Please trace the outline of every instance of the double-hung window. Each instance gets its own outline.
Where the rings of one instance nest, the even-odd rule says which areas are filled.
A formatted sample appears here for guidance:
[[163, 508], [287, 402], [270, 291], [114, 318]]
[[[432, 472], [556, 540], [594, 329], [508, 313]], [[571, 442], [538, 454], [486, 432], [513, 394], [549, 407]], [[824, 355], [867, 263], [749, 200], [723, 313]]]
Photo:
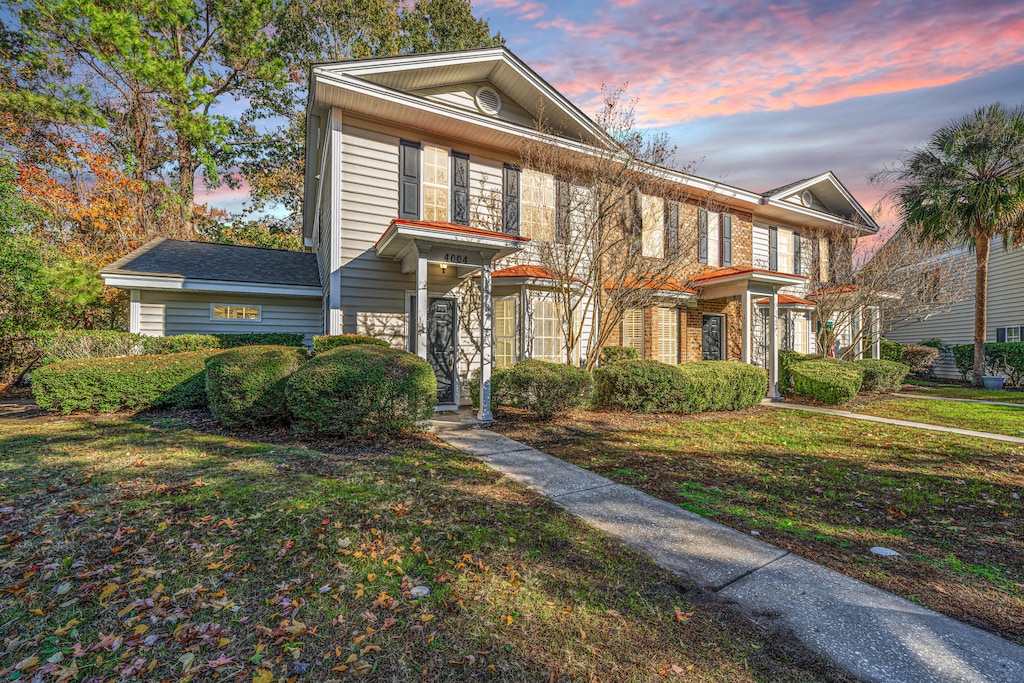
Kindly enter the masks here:
[[798, 273], [800, 260], [799, 234], [790, 229], [772, 226], [769, 230], [769, 270], [792, 274]]
[[996, 342], [1018, 342], [1022, 341], [1022, 326], [1015, 326], [1013, 327], [1002, 327], [996, 329]]
[[642, 195], [642, 253], [643, 257], [664, 258], [665, 234], [665, 203], [663, 198]]
[[405, 219], [447, 222], [469, 224], [469, 156], [437, 146], [402, 140], [399, 149], [399, 217]]
[[657, 339], [655, 360], [668, 364], [678, 364], [678, 328], [679, 314], [676, 308], [658, 307], [656, 311]]
[[423, 145], [423, 219], [429, 221], [448, 221], [450, 196], [449, 157], [448, 150], [430, 145]]
[[622, 346], [635, 348], [642, 359], [644, 355], [644, 310], [639, 309], [628, 309], [624, 312], [622, 322]]
[[732, 215], [709, 211], [701, 208], [698, 213], [698, 262], [717, 267], [722, 266], [727, 267], [732, 266]]
[[510, 367], [518, 361], [518, 297], [514, 296], [496, 298], [494, 302], [493, 323], [494, 356], [495, 368], [501, 368]]
[[555, 216], [556, 204], [554, 176], [530, 169], [522, 169], [521, 176], [522, 195], [521, 199], [522, 209], [522, 235], [534, 239], [544, 241], [552, 241], [555, 236]]
[[564, 348], [562, 329], [562, 316], [558, 302], [549, 300], [535, 299], [533, 303], [533, 358], [554, 362], [564, 362]]

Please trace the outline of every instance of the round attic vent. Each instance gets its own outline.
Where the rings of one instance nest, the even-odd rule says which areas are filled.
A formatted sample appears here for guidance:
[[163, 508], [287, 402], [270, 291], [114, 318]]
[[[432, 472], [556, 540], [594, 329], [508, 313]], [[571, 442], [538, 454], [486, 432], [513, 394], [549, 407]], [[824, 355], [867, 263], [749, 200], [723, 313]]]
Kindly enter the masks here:
[[810, 208], [813, 202], [813, 195], [809, 190], [805, 190], [801, 195], [801, 201], [804, 206]]
[[476, 92], [475, 99], [478, 109], [483, 113], [493, 116], [498, 114], [501, 110], [502, 105], [501, 98], [495, 90], [486, 86], [482, 86]]

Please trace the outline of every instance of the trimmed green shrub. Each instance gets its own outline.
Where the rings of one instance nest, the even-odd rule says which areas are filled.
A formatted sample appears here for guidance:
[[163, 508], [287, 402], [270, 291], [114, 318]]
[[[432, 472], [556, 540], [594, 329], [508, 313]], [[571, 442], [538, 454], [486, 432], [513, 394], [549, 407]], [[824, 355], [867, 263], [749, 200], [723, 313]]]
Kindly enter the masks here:
[[436, 401], [436, 379], [432, 366], [416, 355], [392, 348], [368, 344], [342, 346], [317, 355], [293, 373], [286, 383], [286, 395], [295, 428], [299, 431], [347, 437], [391, 438], [406, 430], [414, 429], [418, 422], [431, 418]]
[[[903, 344], [882, 337], [880, 340], [881, 359], [896, 362], [900, 362], [904, 352]], [[873, 355], [873, 338], [868, 336], [863, 337], [864, 359], [872, 359]]]
[[288, 421], [289, 415], [285, 393], [287, 378], [310, 357], [305, 348], [284, 346], [245, 346], [221, 352], [206, 359], [206, 389], [210, 410], [219, 421], [227, 426], [266, 424], [278, 424]]
[[645, 413], [662, 412], [691, 413], [722, 410], [738, 410], [752, 407], [764, 398], [768, 389], [767, 371], [750, 365], [733, 361], [703, 361], [673, 366], [646, 360], [631, 360], [600, 367], [594, 371], [595, 391], [595, 403], [600, 407]]
[[318, 354], [339, 347], [349, 345], [375, 345], [385, 347], [390, 347], [390, 344], [385, 340], [368, 336], [352, 334], [345, 334], [341, 335], [328, 335], [314, 336], [313, 343], [314, 352]]
[[986, 344], [986, 362], [991, 372], [1004, 375], [1007, 379], [1007, 383], [1013, 386], [1020, 386], [1022, 377], [1024, 377], [1024, 342], [995, 342]]
[[967, 381], [973, 373], [974, 355], [974, 344], [965, 344], [963, 345], [957, 345], [953, 346], [952, 350], [954, 361], [963, 381]]
[[[492, 374], [492, 407], [506, 406], [521, 408], [531, 411], [540, 419], [548, 419], [557, 414], [568, 412], [585, 404], [593, 388], [593, 379], [590, 373], [583, 369], [571, 365], [532, 359], [526, 359], [510, 367], [497, 370]], [[479, 391], [479, 375], [476, 386]]]
[[80, 358], [98, 358], [150, 354], [166, 354], [215, 349], [225, 349], [251, 345], [270, 345], [303, 346], [303, 334], [283, 333], [188, 334], [160, 337], [154, 337], [113, 330], [47, 330], [32, 333], [29, 337], [31, 344], [37, 347], [35, 352], [41, 355], [39, 365]]
[[862, 383], [862, 371], [853, 363], [832, 359], [823, 359], [819, 360], [806, 360], [793, 364], [790, 370], [793, 381], [793, 394], [817, 400], [830, 405], [837, 405], [851, 401], [857, 395]]
[[907, 366], [910, 370], [918, 373], [927, 374], [940, 353], [940, 348], [931, 346], [906, 344], [904, 347], [904, 354], [900, 362]]
[[947, 350], [951, 350], [952, 347], [938, 338], [931, 338], [920, 342], [919, 346], [925, 346], [937, 349], [940, 353]]
[[49, 411], [68, 413], [76, 411], [107, 412], [153, 408], [183, 409], [204, 407], [207, 403], [205, 387], [205, 359], [216, 352], [201, 351], [177, 354], [134, 356], [111, 358], [86, 358], [57, 362], [35, 370], [31, 377], [33, 393], [40, 406]]
[[855, 362], [856, 366], [861, 370], [863, 377], [860, 391], [893, 392], [899, 391], [905, 379], [911, 368], [906, 364], [883, 360], [863, 359]]
[[792, 393], [792, 377], [790, 371], [792, 365], [802, 360], [806, 360], [808, 357], [798, 352], [790, 350], [780, 350], [778, 353], [778, 375], [779, 391], [783, 394], [787, 394]]
[[634, 347], [618, 346], [606, 346], [602, 348], [600, 359], [600, 364], [604, 365], [616, 362], [622, 360], [635, 360], [639, 358], [638, 350]]
[[749, 364], [735, 361], [701, 361], [683, 364], [676, 366], [686, 379], [683, 401], [679, 407], [680, 412], [695, 413], [711, 411], [738, 410], [748, 409], [760, 403], [766, 396], [768, 389], [768, 374], [766, 370]]
[[594, 370], [594, 401], [597, 406], [604, 408], [646, 413], [665, 412], [678, 412], [679, 399], [685, 391], [686, 377], [674, 366], [653, 360], [626, 360], [600, 366]]

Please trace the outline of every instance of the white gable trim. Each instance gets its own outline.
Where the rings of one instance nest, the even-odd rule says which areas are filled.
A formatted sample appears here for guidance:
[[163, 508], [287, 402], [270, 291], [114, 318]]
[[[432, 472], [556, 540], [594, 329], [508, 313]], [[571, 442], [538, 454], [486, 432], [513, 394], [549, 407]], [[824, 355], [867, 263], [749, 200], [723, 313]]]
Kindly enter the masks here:
[[[839, 192], [868, 228], [877, 231], [879, 227], [874, 220], [831, 171], [828, 171], [794, 185], [779, 190], [773, 191], [766, 196], [770, 204], [777, 206], [795, 206], [791, 202], [787, 202], [782, 198], [800, 194], [804, 189], [809, 189], [818, 184], [827, 181]], [[833, 215], [811, 209], [814, 215]], [[844, 225], [854, 225], [851, 221], [841, 220]], [[798, 206], [796, 208], [807, 208]]]

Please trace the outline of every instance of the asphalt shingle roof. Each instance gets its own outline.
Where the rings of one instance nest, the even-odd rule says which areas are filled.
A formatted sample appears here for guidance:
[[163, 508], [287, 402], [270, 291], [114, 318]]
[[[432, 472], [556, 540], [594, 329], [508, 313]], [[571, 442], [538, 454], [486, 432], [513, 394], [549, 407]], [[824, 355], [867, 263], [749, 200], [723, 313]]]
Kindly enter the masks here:
[[321, 287], [316, 254], [202, 242], [194, 242], [159, 238], [151, 241], [103, 269], [104, 273], [146, 276], [182, 277], [188, 279]]

